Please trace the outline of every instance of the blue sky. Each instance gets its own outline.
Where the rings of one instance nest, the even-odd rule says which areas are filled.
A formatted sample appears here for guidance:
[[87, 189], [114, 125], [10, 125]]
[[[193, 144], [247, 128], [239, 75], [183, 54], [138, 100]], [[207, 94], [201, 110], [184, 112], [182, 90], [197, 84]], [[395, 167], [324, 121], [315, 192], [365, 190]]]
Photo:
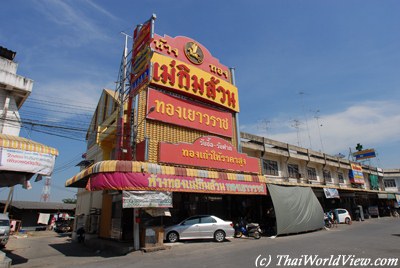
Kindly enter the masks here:
[[[23, 117], [75, 127], [86, 128], [103, 88], [115, 89], [124, 41], [121, 31], [132, 34], [133, 28], [156, 14], [155, 32], [162, 35], [190, 37], [201, 43], [224, 64], [236, 68], [236, 81], [239, 92], [241, 130], [334, 155], [340, 153], [348, 156], [350, 147], [354, 149], [357, 143], [363, 144], [364, 148], [375, 148], [379, 156], [370, 163], [385, 168], [400, 168], [400, 108], [399, 104], [400, 94], [400, 34], [400, 1], [339, 0], [335, 1], [277, 1], [170, 1], [148, 0], [142, 1], [72, 0], [68, 1], [44, 0], [7, 0], [2, 3], [0, 22], [0, 45], [17, 52], [18, 74], [34, 80], [33, 92], [21, 111]], [[80, 156], [85, 150], [84, 134], [57, 133], [68, 138], [45, 134], [31, 127], [21, 131], [21, 135], [59, 149], [60, 153], [52, 179], [50, 201], [60, 201], [64, 198], [74, 198], [75, 189], [64, 189], [64, 182], [80, 170], [73, 165], [81, 160]], [[33, 182], [31, 191], [16, 187], [15, 199], [39, 201], [44, 182]], [[0, 199], [6, 199], [8, 190], [3, 187], [0, 191]]]

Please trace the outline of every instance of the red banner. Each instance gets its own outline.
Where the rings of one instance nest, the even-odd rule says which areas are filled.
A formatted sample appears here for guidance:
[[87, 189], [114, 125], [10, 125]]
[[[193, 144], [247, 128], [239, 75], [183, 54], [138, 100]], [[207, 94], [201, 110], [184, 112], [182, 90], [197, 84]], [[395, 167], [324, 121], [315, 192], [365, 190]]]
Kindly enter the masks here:
[[224, 170], [238, 171], [252, 173], [260, 173], [259, 159], [247, 156], [246, 154], [238, 153], [232, 144], [221, 138], [210, 136], [206, 136], [198, 139], [192, 144], [183, 143], [173, 144], [160, 142], [159, 159], [159, 163], [167, 163], [180, 164], [189, 166], [206, 167]]
[[[147, 103], [148, 114], [147, 118], [190, 128], [228, 137], [232, 137], [232, 115], [227, 112], [223, 112], [209, 108], [184, 100], [167, 95], [153, 89], [149, 89], [148, 96], [148, 105]], [[156, 109], [152, 112], [148, 112], [152, 106]]]
[[235, 194], [258, 195], [266, 195], [267, 193], [266, 184], [262, 183], [224, 180], [203, 178], [184, 177], [169, 175], [141, 173], [130, 173], [115, 172], [111, 173], [98, 173], [92, 176], [89, 181], [86, 189], [91, 191], [104, 190], [146, 190], [180, 192], [189, 192], [221, 194]]

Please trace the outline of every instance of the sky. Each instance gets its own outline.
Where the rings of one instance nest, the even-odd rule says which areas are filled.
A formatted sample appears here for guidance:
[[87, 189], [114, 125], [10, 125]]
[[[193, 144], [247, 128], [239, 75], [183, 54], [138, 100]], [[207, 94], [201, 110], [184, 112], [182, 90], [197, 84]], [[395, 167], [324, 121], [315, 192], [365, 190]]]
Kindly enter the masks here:
[[[134, 27], [156, 14], [155, 31], [158, 35], [187, 36], [202, 44], [224, 65], [235, 68], [235, 80], [239, 91], [240, 127], [243, 131], [334, 155], [342, 154], [348, 159], [350, 150], [354, 151], [358, 142], [366, 149], [374, 148], [378, 156], [366, 163], [383, 168], [400, 168], [400, 49], [400, 1], [340, 0], [335, 1], [303, 0], [194, 1], [152, 0], [137, 1], [79, 0], [6, 0], [2, 2], [0, 21], [0, 45], [17, 52], [18, 74], [34, 80], [32, 93], [20, 111], [21, 117], [40, 125], [24, 125], [20, 135], [59, 149], [59, 154], [51, 180], [50, 201], [57, 202], [67, 198], [75, 198], [76, 189], [64, 187], [65, 181], [80, 171], [76, 166], [86, 149], [85, 133], [103, 88], [115, 89], [124, 43], [122, 32], [132, 35]], [[26, 190], [19, 185], [15, 187], [14, 200], [39, 201], [43, 191], [44, 181], [32, 182], [32, 189]], [[7, 199], [8, 188], [0, 188], [0, 199]], [[64, 126], [71, 131], [50, 126]]]

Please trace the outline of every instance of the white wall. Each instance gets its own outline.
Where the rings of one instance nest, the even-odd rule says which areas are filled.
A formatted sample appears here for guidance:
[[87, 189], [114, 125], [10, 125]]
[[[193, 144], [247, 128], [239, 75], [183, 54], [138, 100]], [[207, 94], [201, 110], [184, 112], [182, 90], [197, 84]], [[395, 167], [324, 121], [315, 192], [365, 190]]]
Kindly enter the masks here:
[[21, 122], [17, 106], [14, 98], [12, 94], [11, 94], [6, 90], [0, 88], [0, 133], [5, 134], [16, 136], [19, 136], [21, 126]]

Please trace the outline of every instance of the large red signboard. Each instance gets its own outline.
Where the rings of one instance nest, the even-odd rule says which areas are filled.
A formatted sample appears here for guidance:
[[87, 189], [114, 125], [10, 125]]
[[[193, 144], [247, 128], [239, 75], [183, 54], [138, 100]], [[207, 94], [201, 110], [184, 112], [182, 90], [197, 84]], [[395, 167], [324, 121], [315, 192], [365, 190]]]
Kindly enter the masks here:
[[159, 162], [201, 167], [238, 171], [252, 173], [259, 173], [259, 159], [247, 156], [246, 154], [238, 153], [232, 144], [224, 140], [224, 139], [212, 136], [206, 136], [196, 140], [193, 144], [184, 143], [174, 144], [160, 142], [159, 158]]
[[[167, 95], [153, 89], [149, 89], [148, 96], [148, 105], [147, 103], [148, 114], [147, 118], [182, 126], [228, 137], [232, 137], [232, 115], [229, 113], [220, 111], [196, 104], [192, 103], [188, 101]], [[152, 106], [156, 109], [152, 112], [148, 112]]]

